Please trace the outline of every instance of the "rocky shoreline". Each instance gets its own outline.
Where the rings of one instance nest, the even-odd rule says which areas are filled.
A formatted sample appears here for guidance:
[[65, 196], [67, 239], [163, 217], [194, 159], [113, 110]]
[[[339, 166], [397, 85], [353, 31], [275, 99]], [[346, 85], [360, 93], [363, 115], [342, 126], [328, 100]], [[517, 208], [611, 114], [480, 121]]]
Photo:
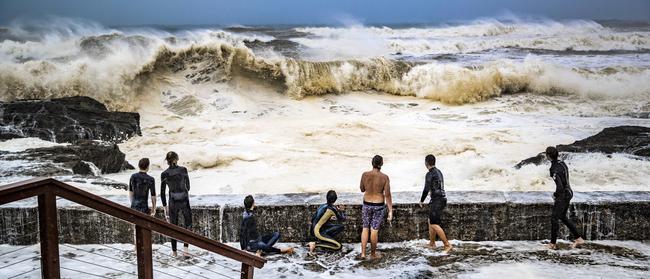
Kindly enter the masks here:
[[30, 148], [16, 152], [0, 151], [0, 161], [5, 162], [0, 172], [0, 177], [21, 176], [44, 177], [68, 175], [97, 176], [103, 174], [114, 173], [133, 168], [125, 159], [125, 155], [116, 144], [141, 134], [139, 113], [108, 111], [105, 105], [89, 97], [69, 97], [48, 100], [23, 100], [8, 102], [0, 102], [0, 140], [7, 140], [21, 138], [36, 138], [55, 143], [66, 143], [66, 145], [57, 145], [48, 147]]
[[[583, 153], [594, 152], [607, 154], [620, 153], [628, 154], [642, 158], [650, 159], [650, 128], [639, 126], [619, 126], [607, 128], [595, 135], [566, 145], [560, 145], [556, 146], [562, 158], [566, 158], [568, 153]], [[518, 169], [525, 165], [532, 164], [538, 165], [542, 163], [546, 160], [545, 153], [542, 152], [537, 155], [521, 161], [514, 167]]]

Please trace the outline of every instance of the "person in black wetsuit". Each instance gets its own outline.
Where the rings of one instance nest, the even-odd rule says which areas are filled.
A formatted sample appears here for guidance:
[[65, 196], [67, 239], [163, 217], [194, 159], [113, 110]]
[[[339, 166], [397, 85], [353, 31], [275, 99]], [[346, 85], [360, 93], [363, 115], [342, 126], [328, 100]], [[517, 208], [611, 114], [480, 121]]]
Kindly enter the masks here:
[[428, 246], [431, 248], [436, 248], [435, 240], [437, 235], [443, 242], [445, 252], [449, 252], [452, 248], [446, 237], [444, 230], [441, 227], [441, 215], [447, 203], [446, 194], [444, 188], [444, 179], [440, 170], [435, 166], [436, 162], [436, 157], [430, 154], [425, 157], [425, 167], [429, 170], [425, 176], [425, 183], [419, 204], [421, 208], [428, 194], [430, 193], [429, 212], [429, 218], [428, 222], [430, 241]]
[[279, 232], [274, 232], [270, 234], [262, 236], [258, 233], [256, 219], [253, 211], [255, 207], [254, 199], [251, 195], [245, 196], [244, 203], [245, 209], [243, 213], [243, 217], [240, 229], [240, 245], [241, 249], [256, 253], [261, 256], [264, 253], [287, 253], [289, 254], [293, 252], [293, 248], [286, 248], [280, 249], [273, 247], [280, 237]]
[[561, 220], [569, 229], [571, 233], [576, 239], [572, 245], [574, 248], [584, 243], [582, 236], [578, 231], [574, 223], [568, 219], [567, 214], [570, 202], [573, 196], [573, 192], [570, 186], [568, 168], [566, 164], [558, 159], [559, 153], [555, 147], [548, 147], [545, 152], [547, 157], [551, 162], [550, 175], [553, 179], [556, 185], [555, 191], [553, 195], [554, 201], [551, 223], [551, 241], [548, 247], [552, 249], [556, 248], [557, 235], [559, 228], [559, 224], [558, 220]]
[[317, 242], [309, 242], [309, 249], [310, 253], [314, 251], [316, 247], [318, 247], [333, 251], [337, 251], [341, 250], [342, 246], [334, 237], [344, 230], [344, 226], [341, 224], [336, 224], [330, 221], [333, 220], [337, 220], [342, 221], [346, 219], [346, 216], [340, 210], [338, 206], [334, 206], [334, 204], [337, 199], [337, 193], [333, 190], [329, 190], [326, 195], [327, 203], [320, 206], [312, 219], [310, 229], [310, 234], [318, 240]]
[[[128, 190], [131, 203], [131, 208], [144, 213], [153, 216], [155, 215], [156, 203], [155, 179], [147, 174], [150, 163], [149, 158], [141, 158], [138, 164], [139, 168], [139, 172], [133, 174], [130, 178]], [[148, 206], [149, 194], [151, 195], [152, 210]]]
[[[190, 183], [187, 168], [176, 165], [179, 159], [177, 154], [172, 151], [167, 153], [166, 160], [169, 166], [161, 175], [161, 196], [162, 204], [165, 209], [165, 214], [171, 224], [179, 225], [179, 214], [182, 214], [184, 222], [182, 227], [186, 229], [191, 229], [192, 225], [192, 215], [189, 200]], [[177, 241], [171, 238], [172, 253], [175, 258], [177, 255]], [[184, 243], [184, 256], [189, 258], [189, 244]], [[169, 187], [169, 205], [167, 205], [166, 192], [166, 187]]]

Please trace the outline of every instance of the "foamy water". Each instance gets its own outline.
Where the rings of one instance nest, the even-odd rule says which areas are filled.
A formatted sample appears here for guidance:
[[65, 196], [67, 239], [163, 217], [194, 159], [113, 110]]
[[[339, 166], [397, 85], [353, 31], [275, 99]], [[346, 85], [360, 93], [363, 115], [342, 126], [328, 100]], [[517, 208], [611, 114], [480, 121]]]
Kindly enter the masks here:
[[[115, 109], [140, 112], [144, 134], [119, 145], [132, 164], [144, 156], [152, 159], [152, 174], [157, 178], [165, 166], [163, 160], [166, 151], [178, 151], [181, 163], [190, 169], [193, 194], [320, 192], [330, 189], [357, 192], [360, 174], [370, 168], [370, 159], [375, 153], [385, 156], [384, 171], [390, 175], [394, 191], [421, 190], [424, 174], [423, 157], [430, 152], [436, 155], [449, 190], [552, 190], [546, 166], [527, 166], [517, 170], [512, 167], [521, 160], [535, 155], [549, 145], [566, 144], [592, 135], [607, 127], [623, 125], [650, 126], [650, 120], [633, 117], [650, 111], [650, 26], [623, 27], [588, 21], [515, 21], [481, 20], [462, 24], [425, 27], [367, 27], [225, 28], [209, 27], [178, 30], [144, 28], [112, 29], [88, 22], [54, 19], [47, 24], [16, 22], [3, 30], [4, 41], [0, 42], [0, 96], [4, 100], [82, 95], [94, 97]], [[650, 162], [622, 154], [574, 154], [567, 160], [572, 176], [572, 186], [577, 190], [649, 190]], [[16, 150], [20, 142], [0, 143], [0, 150]], [[129, 172], [106, 176], [126, 183]]]
[[[650, 247], [647, 242], [625, 241], [603, 241], [591, 242], [579, 249], [570, 249], [568, 243], [560, 241], [561, 249], [556, 251], [545, 249], [541, 243], [529, 241], [470, 242], [451, 241], [456, 248], [448, 254], [422, 247], [425, 240], [396, 243], [380, 243], [379, 250], [383, 257], [379, 260], [359, 260], [360, 244], [344, 244], [341, 252], [332, 253], [320, 252], [313, 256], [308, 254], [305, 247], [299, 243], [280, 243], [280, 247], [293, 246], [298, 248], [293, 255], [271, 255], [263, 268], [255, 270], [256, 276], [274, 278], [431, 278], [438, 277], [469, 278], [645, 278], [650, 266], [647, 261]], [[136, 258], [132, 244], [92, 245], [76, 245], [62, 244], [60, 248], [62, 276], [72, 278], [81, 277], [80, 271], [111, 278], [132, 278], [136, 272]], [[221, 256], [190, 246], [191, 260], [183, 260], [171, 257], [170, 243], [153, 245], [153, 269], [156, 277], [168, 278], [236, 278], [241, 267], [238, 263]], [[40, 278], [38, 268], [38, 246], [34, 245], [21, 251], [9, 254], [3, 258], [7, 263], [18, 263], [10, 267], [0, 270], [0, 276], [8, 277], [23, 274], [19, 278]], [[0, 252], [6, 253], [25, 247], [0, 245]], [[229, 244], [238, 248], [238, 244]]]

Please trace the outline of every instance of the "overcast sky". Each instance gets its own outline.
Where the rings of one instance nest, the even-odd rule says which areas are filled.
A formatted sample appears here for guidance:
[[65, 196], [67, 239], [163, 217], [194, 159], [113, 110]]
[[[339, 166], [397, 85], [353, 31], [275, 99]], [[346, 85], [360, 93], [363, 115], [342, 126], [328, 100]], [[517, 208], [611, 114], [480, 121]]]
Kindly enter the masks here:
[[17, 18], [37, 18], [46, 15], [89, 19], [107, 25], [130, 25], [153, 24], [169, 25], [190, 24], [219, 24], [223, 25], [244, 24], [334, 24], [347, 23], [351, 21], [366, 24], [429, 23], [469, 20], [484, 17], [499, 17], [510, 13], [522, 17], [545, 17], [553, 19], [618, 19], [650, 21], [650, 1], [646, 0], [456, 0], [447, 1], [431, 0], [401, 0], [397, 1], [375, 0], [325, 0], [321, 1], [301, 0], [147, 0], [0, 0], [0, 24], [6, 24]]

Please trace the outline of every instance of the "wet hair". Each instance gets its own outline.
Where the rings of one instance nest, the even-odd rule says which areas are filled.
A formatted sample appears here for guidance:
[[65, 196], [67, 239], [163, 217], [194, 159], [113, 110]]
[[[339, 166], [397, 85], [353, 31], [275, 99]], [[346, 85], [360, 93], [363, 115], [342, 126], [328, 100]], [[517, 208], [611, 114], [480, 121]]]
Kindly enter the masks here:
[[425, 161], [426, 165], [431, 166], [435, 166], [436, 162], [436, 159], [434, 155], [430, 154], [429, 154], [425, 157]]
[[559, 155], [559, 154], [558, 150], [554, 147], [551, 146], [547, 147], [545, 152], [548, 157], [552, 160], [557, 160]]
[[375, 155], [372, 159], [372, 164], [373, 168], [380, 169], [383, 165], [383, 157], [379, 155]]
[[245, 209], [248, 211], [250, 210], [254, 203], [254, 199], [252, 195], [249, 195], [245, 197], [244, 202]]
[[333, 190], [329, 190], [326, 195], [327, 203], [330, 204], [330, 205], [335, 203], [337, 199], [337, 193]]
[[138, 163], [138, 165], [140, 170], [144, 170], [148, 169], [150, 164], [150, 160], [147, 158], [141, 158]]
[[179, 158], [177, 153], [173, 151], [171, 151], [167, 153], [165, 159], [167, 161], [168, 165], [174, 165], [178, 162]]

